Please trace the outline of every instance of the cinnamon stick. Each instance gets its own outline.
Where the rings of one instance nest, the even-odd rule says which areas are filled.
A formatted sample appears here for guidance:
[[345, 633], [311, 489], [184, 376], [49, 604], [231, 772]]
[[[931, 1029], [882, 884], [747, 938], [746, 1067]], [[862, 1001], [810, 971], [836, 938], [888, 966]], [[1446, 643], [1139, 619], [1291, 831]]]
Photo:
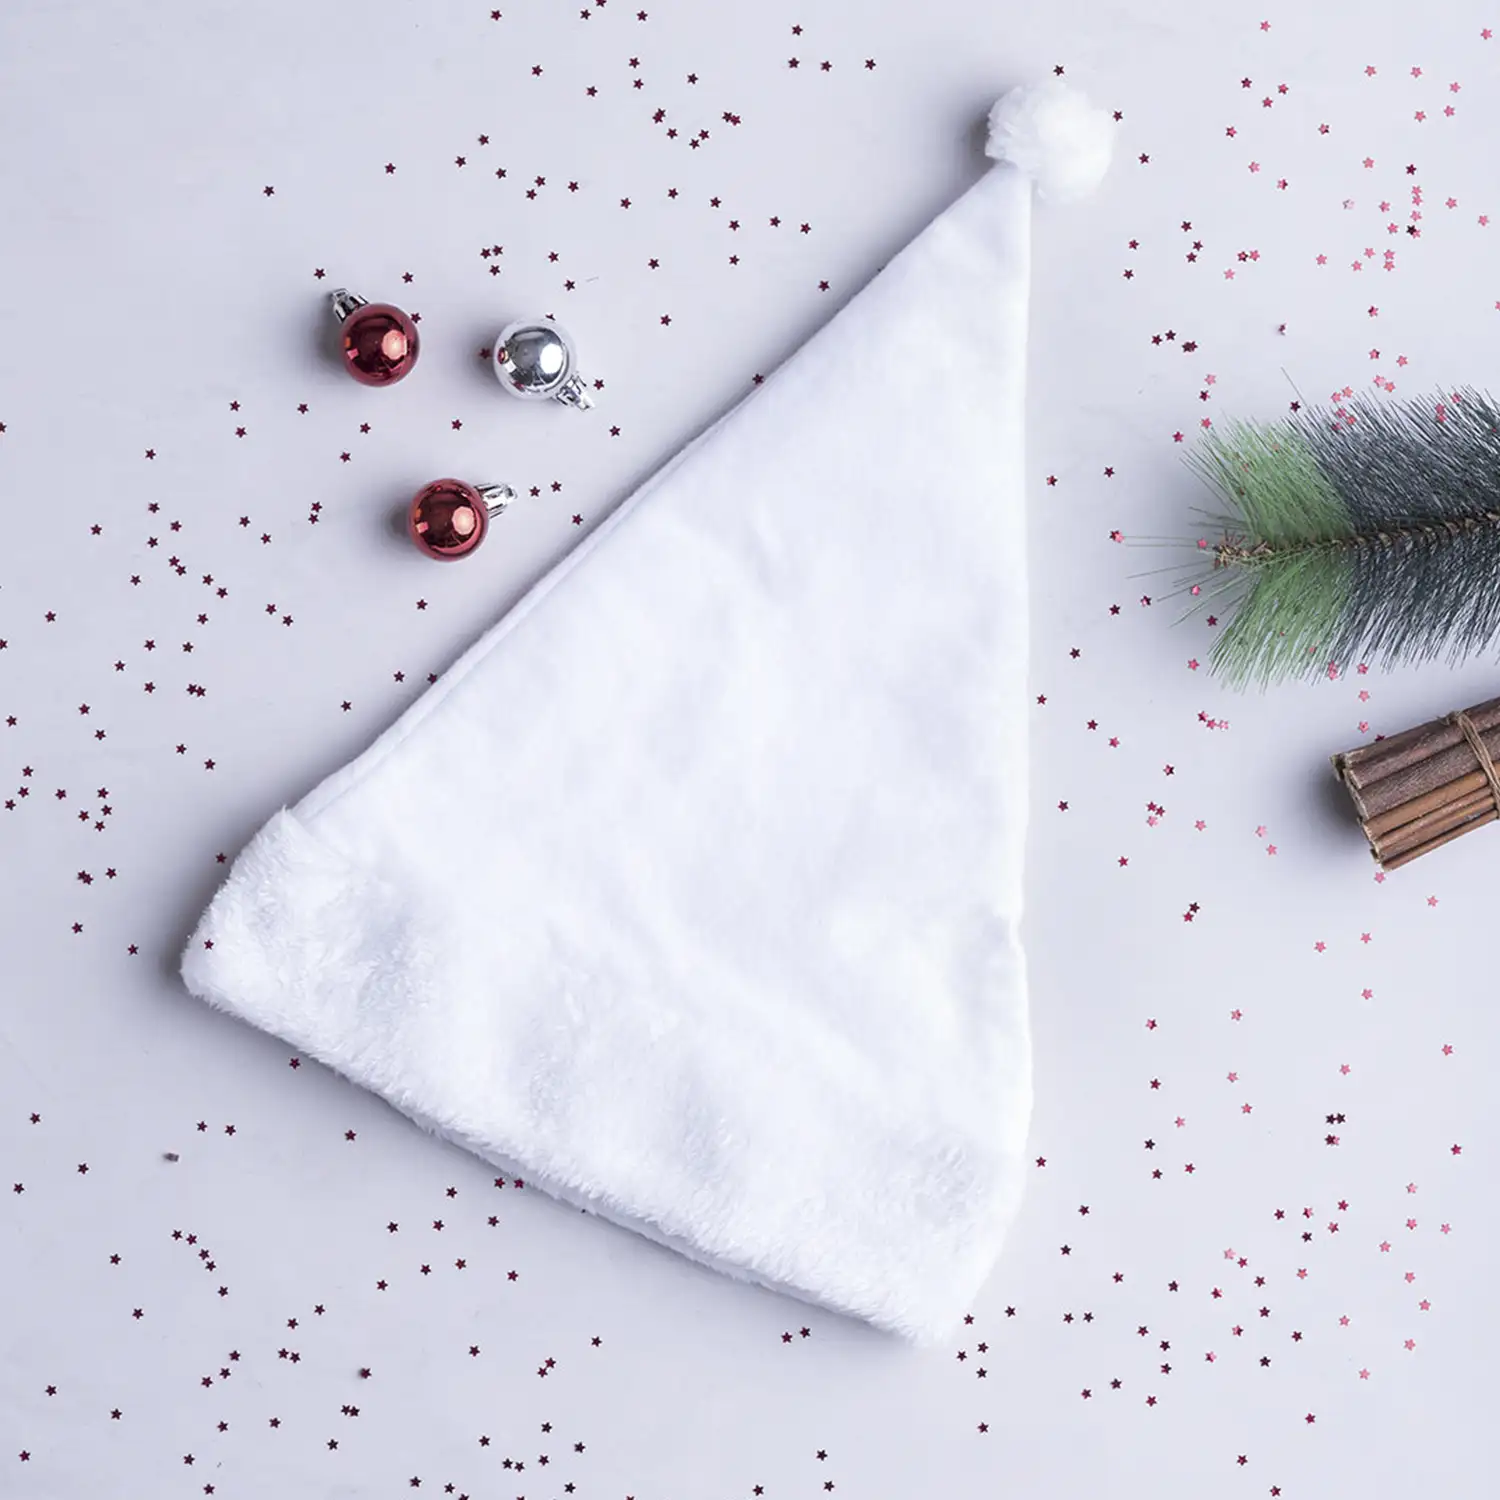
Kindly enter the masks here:
[[1495, 810], [1494, 796], [1486, 784], [1481, 790], [1450, 805], [1437, 808], [1383, 837], [1371, 837], [1373, 854], [1382, 863], [1429, 841], [1434, 837]]
[[[1462, 731], [1441, 717], [1336, 756], [1347, 785], [1357, 791], [1389, 776], [1407, 769], [1439, 751], [1452, 748], [1464, 743]], [[1500, 697], [1464, 710], [1481, 735], [1500, 728]]]
[[1452, 829], [1425, 843], [1421, 844], [1406, 852], [1381, 862], [1382, 869], [1389, 871], [1397, 868], [1415, 858], [1447, 843], [1458, 836], [1484, 824], [1495, 820], [1500, 814], [1492, 810], [1481, 817]]
[[1423, 723], [1409, 729], [1383, 737], [1345, 753], [1345, 760], [1353, 787], [1363, 788], [1391, 773], [1403, 769], [1437, 749], [1448, 748], [1453, 741], [1433, 745], [1432, 741], [1444, 731], [1453, 728], [1440, 720]]
[[[1396, 770], [1364, 785], [1351, 782], [1347, 769], [1347, 759], [1341, 764], [1336, 756], [1335, 765], [1350, 791], [1362, 820], [1375, 817], [1431, 791], [1472, 771], [1476, 762], [1474, 753], [1456, 726], [1444, 726], [1457, 741], [1445, 744], [1449, 736], [1439, 734], [1433, 725], [1423, 727], [1432, 731], [1423, 742], [1428, 752]], [[1475, 726], [1492, 758], [1500, 758], [1500, 718], [1496, 718], [1490, 730], [1484, 730], [1477, 720]], [[1415, 748], [1404, 753], [1415, 755]], [[1356, 765], [1354, 775], [1360, 774]]]
[[1487, 788], [1487, 779], [1482, 771], [1474, 771], [1451, 782], [1446, 783], [1432, 791], [1366, 821], [1366, 831], [1372, 838], [1381, 837], [1413, 821], [1436, 808], [1449, 806], [1475, 791]]
[[1393, 870], [1475, 828], [1500, 818], [1500, 697], [1443, 719], [1433, 720], [1379, 742], [1331, 756], [1332, 766], [1354, 801], [1372, 856], [1383, 870]]

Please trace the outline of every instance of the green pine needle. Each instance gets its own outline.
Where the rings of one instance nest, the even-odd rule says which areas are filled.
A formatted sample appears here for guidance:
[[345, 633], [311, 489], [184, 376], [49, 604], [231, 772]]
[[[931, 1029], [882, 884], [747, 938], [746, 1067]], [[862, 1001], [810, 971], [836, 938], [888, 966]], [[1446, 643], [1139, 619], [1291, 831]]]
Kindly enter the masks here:
[[1500, 419], [1490, 398], [1466, 391], [1418, 403], [1358, 403], [1269, 424], [1239, 422], [1209, 432], [1187, 460], [1225, 504], [1219, 541], [1197, 545], [1210, 553], [1208, 572], [1197, 580], [1199, 598], [1229, 595], [1235, 613], [1210, 652], [1210, 668], [1234, 686], [1321, 675], [1333, 664], [1370, 656], [1393, 662], [1459, 657], [1490, 643], [1500, 631]]

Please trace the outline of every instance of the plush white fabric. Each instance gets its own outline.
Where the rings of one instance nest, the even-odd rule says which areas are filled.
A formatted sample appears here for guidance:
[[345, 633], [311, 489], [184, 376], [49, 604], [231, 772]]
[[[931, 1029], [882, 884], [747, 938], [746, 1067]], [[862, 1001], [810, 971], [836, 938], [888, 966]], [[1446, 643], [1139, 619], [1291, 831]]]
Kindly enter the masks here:
[[929, 1344], [951, 1334], [991, 1271], [1021, 1191], [1031, 1092], [1026, 976], [1019, 934], [1027, 805], [1027, 590], [1023, 434], [1032, 183], [1015, 164], [999, 161], [759, 389], [662, 469], [506, 614], [366, 752], [268, 823], [240, 856], [188, 945], [181, 968], [189, 989], [376, 1091], [417, 1121], [493, 1161], [521, 1165], [529, 1182], [714, 1268]]
[[1010, 161], [1033, 179], [1038, 198], [1052, 202], [1072, 202], [1095, 190], [1105, 174], [1112, 158], [1113, 126], [1105, 112], [1092, 105], [1081, 93], [1053, 78], [1036, 85], [1015, 88], [997, 100], [988, 117], [986, 153], [994, 159]]

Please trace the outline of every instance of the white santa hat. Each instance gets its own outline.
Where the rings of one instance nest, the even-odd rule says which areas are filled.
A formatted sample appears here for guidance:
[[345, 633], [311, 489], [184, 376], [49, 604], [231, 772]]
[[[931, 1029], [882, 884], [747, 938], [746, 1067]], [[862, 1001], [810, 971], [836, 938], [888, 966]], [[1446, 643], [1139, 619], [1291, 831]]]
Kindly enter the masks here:
[[1008, 93], [990, 112], [990, 169], [761, 387], [663, 467], [535, 586], [369, 749], [264, 826], [238, 858], [188, 944], [181, 969], [189, 990], [372, 1089], [417, 1122], [544, 1189], [720, 1272], [859, 1318], [925, 1345], [951, 1334], [991, 1271], [1020, 1198], [1032, 1094], [1026, 970], [1019, 934], [1028, 792], [1024, 417], [1032, 194], [1066, 200], [1094, 187], [1111, 156], [1109, 118], [1056, 80]]

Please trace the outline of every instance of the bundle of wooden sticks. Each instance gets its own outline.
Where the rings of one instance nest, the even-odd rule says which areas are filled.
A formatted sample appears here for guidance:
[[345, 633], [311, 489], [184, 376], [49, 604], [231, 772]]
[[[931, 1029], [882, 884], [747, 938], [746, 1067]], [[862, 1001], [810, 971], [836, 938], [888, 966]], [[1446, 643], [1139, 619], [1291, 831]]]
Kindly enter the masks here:
[[1383, 870], [1392, 870], [1500, 816], [1500, 781], [1494, 760], [1500, 759], [1500, 701], [1499, 697], [1332, 757], [1333, 768], [1350, 792], [1375, 859]]

